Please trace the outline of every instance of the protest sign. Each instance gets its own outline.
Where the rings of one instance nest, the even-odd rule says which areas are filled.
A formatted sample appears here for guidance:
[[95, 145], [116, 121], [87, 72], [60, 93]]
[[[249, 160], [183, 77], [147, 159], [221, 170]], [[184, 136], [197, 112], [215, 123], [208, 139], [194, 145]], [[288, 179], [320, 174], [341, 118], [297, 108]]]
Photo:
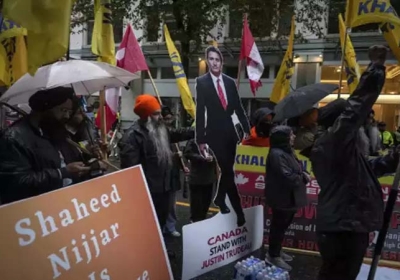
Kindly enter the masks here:
[[[238, 146], [235, 164], [235, 180], [241, 196], [243, 208], [259, 205], [265, 205], [265, 199], [264, 195], [266, 164], [269, 148], [265, 148], [248, 146]], [[314, 178], [307, 186], [307, 191], [308, 205], [300, 209], [295, 216], [294, 220], [287, 231], [285, 236], [284, 245], [286, 247], [310, 251], [318, 251], [315, 231], [317, 226], [315, 225], [317, 212], [318, 196], [320, 189], [318, 183]], [[399, 194], [391, 221], [384, 248], [382, 254], [382, 259], [390, 261], [400, 262], [400, 196]], [[394, 176], [379, 177], [384, 196], [384, 201], [387, 201], [390, 189]], [[311, 162], [306, 157], [302, 156], [297, 152], [297, 156], [302, 163], [304, 169], [311, 173]], [[271, 219], [271, 212], [266, 208], [267, 214], [265, 228], [266, 233], [264, 242], [268, 243], [268, 235]], [[373, 257], [373, 246], [370, 246], [367, 251], [366, 256]], [[371, 243], [374, 238], [373, 234], [371, 234]]]
[[182, 280], [186, 280], [194, 278], [223, 266], [241, 258], [262, 247], [263, 229], [263, 207], [260, 206], [244, 209], [246, 224], [241, 227], [236, 227], [236, 217], [234, 213], [224, 215], [220, 213], [209, 219], [184, 226], [183, 229], [183, 255]]
[[0, 274], [2, 279], [25, 280], [46, 280], [55, 279], [59, 280], [84, 279], [94, 280], [159, 279], [173, 279], [167, 255], [141, 167], [137, 166], [129, 169], [56, 191], [0, 207], [0, 249], [1, 253]]

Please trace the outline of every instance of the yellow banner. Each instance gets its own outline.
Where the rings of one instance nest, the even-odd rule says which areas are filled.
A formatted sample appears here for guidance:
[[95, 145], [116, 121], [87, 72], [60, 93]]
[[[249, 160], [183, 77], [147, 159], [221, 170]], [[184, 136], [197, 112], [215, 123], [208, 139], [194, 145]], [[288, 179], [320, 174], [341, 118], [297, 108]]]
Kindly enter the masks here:
[[75, 0], [52, 1], [44, 0], [3, 0], [3, 11], [4, 17], [9, 19], [18, 24], [25, 27], [28, 33], [27, 43], [28, 47], [28, 60], [29, 72], [33, 75], [41, 65], [55, 62], [65, 55], [68, 49], [70, 32], [71, 9]]
[[[347, 77], [347, 82], [350, 94], [352, 94], [357, 87], [359, 82], [360, 76], [360, 68], [357, 62], [356, 55], [354, 48], [351, 41], [350, 36], [346, 32], [346, 27], [341, 14], [339, 14], [339, 21], [340, 39], [341, 43], [342, 55], [344, 55], [344, 60], [345, 70]], [[347, 40], [346, 37], [344, 37], [347, 36]]]
[[0, 79], [4, 85], [9, 87], [15, 83], [21, 77], [28, 72], [27, 57], [27, 50], [24, 36], [18, 36], [2, 40], [0, 43], [1, 47], [0, 55], [1, 59], [4, 59], [4, 65], [0, 65]]
[[390, 2], [390, 0], [347, 0], [346, 23], [346, 27], [353, 28], [362, 25], [373, 23], [380, 23], [384, 22], [391, 23], [395, 25], [400, 26], [400, 19], [397, 14]]
[[173, 67], [176, 79], [178, 89], [180, 93], [181, 99], [184, 107], [188, 114], [194, 119], [195, 117], [195, 105], [193, 99], [187, 80], [183, 67], [179, 53], [176, 48], [170, 36], [170, 34], [166, 25], [164, 25], [164, 34], [167, 47], [169, 54]]
[[111, 0], [95, 0], [94, 3], [95, 21], [93, 30], [91, 47], [92, 53], [98, 56], [98, 60], [104, 62], [114, 65], [116, 65], [115, 50], [115, 45], [114, 38], [112, 21]]
[[292, 76], [294, 72], [293, 51], [294, 40], [295, 28], [295, 18], [293, 15], [291, 25], [291, 30], [289, 38], [288, 45], [287, 49], [275, 81], [270, 99], [272, 102], [277, 103], [285, 97], [289, 93], [290, 89], [290, 81]]
[[383, 35], [389, 46], [392, 52], [400, 64], [400, 26], [396, 26], [392, 24], [388, 23], [386, 23], [381, 26], [381, 30], [383, 33]]
[[[240, 145], [237, 146], [235, 163], [234, 167], [235, 171], [250, 172], [266, 174], [266, 167], [267, 157], [269, 152], [269, 148], [257, 147]], [[300, 151], [296, 151], [296, 155], [301, 162], [304, 170], [306, 170], [313, 176], [311, 165], [311, 161], [307, 158], [301, 155], [300, 156]], [[391, 185], [393, 182], [394, 176], [387, 176], [379, 178], [379, 182], [382, 184], [386, 184]]]

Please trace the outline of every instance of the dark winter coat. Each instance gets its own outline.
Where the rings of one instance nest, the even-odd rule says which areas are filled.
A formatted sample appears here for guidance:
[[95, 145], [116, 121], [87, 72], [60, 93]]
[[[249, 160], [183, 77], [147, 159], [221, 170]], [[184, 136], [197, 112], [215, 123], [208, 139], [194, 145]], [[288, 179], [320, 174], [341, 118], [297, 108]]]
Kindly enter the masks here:
[[171, 145], [171, 150], [173, 153], [173, 164], [171, 172], [171, 190], [174, 191], [178, 191], [182, 188], [181, 175], [182, 165], [181, 158], [179, 157], [177, 148], [175, 144]]
[[[190, 140], [187, 144], [184, 153], [185, 158], [191, 162], [189, 167], [190, 171], [189, 176], [189, 184], [198, 185], [206, 185], [215, 183], [217, 180], [217, 169], [215, 157], [212, 162], [208, 162], [200, 153], [197, 145], [194, 140]], [[210, 149], [210, 154], [214, 156], [211, 150]]]
[[[127, 168], [141, 164], [148, 184], [149, 190], [152, 193], [163, 193], [171, 190], [171, 172], [172, 166], [168, 166], [168, 164], [163, 165], [159, 164], [154, 145], [149, 138], [148, 130], [138, 121], [133, 124], [125, 133], [119, 143], [121, 163], [121, 168]], [[194, 128], [182, 128], [180, 129], [173, 129], [169, 131], [170, 142], [175, 143], [192, 139], [194, 138]]]
[[303, 172], [301, 164], [296, 157], [293, 150], [290, 145], [290, 137], [291, 129], [286, 126], [277, 126], [271, 131], [270, 142], [270, 150], [267, 158], [265, 182], [265, 191], [266, 201], [269, 207], [282, 210], [295, 211], [299, 208], [305, 206], [307, 203], [306, 190], [306, 177]]
[[329, 129], [318, 135], [310, 156], [314, 173], [321, 189], [318, 200], [317, 231], [322, 232], [333, 232], [348, 231], [365, 233], [381, 229], [384, 207], [381, 186], [377, 178], [387, 173], [395, 172], [397, 161], [392, 155], [377, 158], [372, 161], [367, 159], [364, 154], [364, 149], [359, 130], [365, 121], [380, 93], [385, 81], [385, 67], [371, 64], [363, 74], [357, 88], [347, 101], [344, 111], [331, 113], [326, 115], [338, 115], [337, 119], [333, 122], [322, 118], [319, 123], [327, 127], [334, 125]]
[[0, 200], [2, 204], [10, 203], [16, 201], [43, 194], [63, 187], [63, 183], [61, 171], [61, 161], [59, 153], [49, 140], [42, 135], [41, 131], [30, 124], [28, 116], [16, 122], [10, 127], [4, 131], [0, 138]]

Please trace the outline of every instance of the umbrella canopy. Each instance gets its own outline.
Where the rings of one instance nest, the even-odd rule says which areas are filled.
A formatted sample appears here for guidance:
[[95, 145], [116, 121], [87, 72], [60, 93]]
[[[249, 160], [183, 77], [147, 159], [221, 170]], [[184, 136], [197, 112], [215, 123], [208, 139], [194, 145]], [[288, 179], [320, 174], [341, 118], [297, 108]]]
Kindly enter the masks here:
[[338, 86], [334, 84], [326, 84], [319, 83], [310, 85], [297, 89], [293, 92], [288, 95], [278, 103], [275, 107], [275, 113], [274, 122], [280, 122], [284, 120], [299, 116], [309, 110], [313, 108], [315, 104], [334, 91], [338, 89]]
[[131, 81], [141, 76], [135, 74], [118, 67], [113, 66], [109, 64], [101, 62], [76, 60], [59, 62], [39, 68], [34, 77], [28, 73], [23, 76], [0, 97], [0, 101], [8, 103], [12, 105], [24, 103], [28, 103], [29, 98], [35, 93], [40, 90], [53, 88], [61, 86], [72, 87], [77, 95], [89, 95], [92, 93], [109, 88], [115, 88], [125, 86]]

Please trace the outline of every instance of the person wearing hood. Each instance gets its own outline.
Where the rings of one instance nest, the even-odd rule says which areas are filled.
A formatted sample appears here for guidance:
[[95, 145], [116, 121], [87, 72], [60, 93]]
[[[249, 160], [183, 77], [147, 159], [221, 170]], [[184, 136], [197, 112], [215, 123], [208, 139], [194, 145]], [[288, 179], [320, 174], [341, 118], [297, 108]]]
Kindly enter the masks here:
[[338, 102], [328, 110], [321, 111], [318, 121], [319, 125], [326, 128], [317, 135], [310, 155], [313, 171], [320, 187], [320, 191], [318, 199], [316, 228], [320, 253], [323, 263], [319, 273], [318, 280], [356, 280], [367, 248], [369, 244], [369, 233], [380, 229], [383, 221], [384, 206], [382, 188], [377, 178], [387, 173], [395, 172], [398, 161], [398, 153], [392, 153], [386, 156], [370, 160], [366, 157], [363, 138], [359, 130], [364, 124], [383, 87], [385, 80], [385, 64], [387, 49], [383, 46], [374, 46], [369, 49], [369, 54], [371, 62], [361, 77], [357, 88], [347, 101]]
[[297, 158], [292, 147], [295, 140], [295, 136], [291, 128], [287, 126], [278, 126], [272, 129], [270, 139], [270, 150], [268, 156], [266, 165], [265, 186], [265, 190], [266, 204], [272, 209], [272, 216], [269, 239], [269, 250], [266, 257], [266, 261], [280, 268], [290, 271], [292, 267], [285, 261], [292, 261], [291, 257], [282, 251], [282, 244], [286, 230], [292, 222], [295, 214], [298, 209], [307, 205], [306, 184], [312, 179], [302, 167], [301, 163]]
[[250, 131], [250, 136], [242, 141], [242, 145], [261, 147], [269, 147], [270, 145], [269, 135], [271, 130], [273, 126], [273, 122], [272, 122], [274, 115], [274, 111], [266, 107], [265, 108], [261, 108], [255, 111], [252, 118], [251, 122], [253, 126]]

